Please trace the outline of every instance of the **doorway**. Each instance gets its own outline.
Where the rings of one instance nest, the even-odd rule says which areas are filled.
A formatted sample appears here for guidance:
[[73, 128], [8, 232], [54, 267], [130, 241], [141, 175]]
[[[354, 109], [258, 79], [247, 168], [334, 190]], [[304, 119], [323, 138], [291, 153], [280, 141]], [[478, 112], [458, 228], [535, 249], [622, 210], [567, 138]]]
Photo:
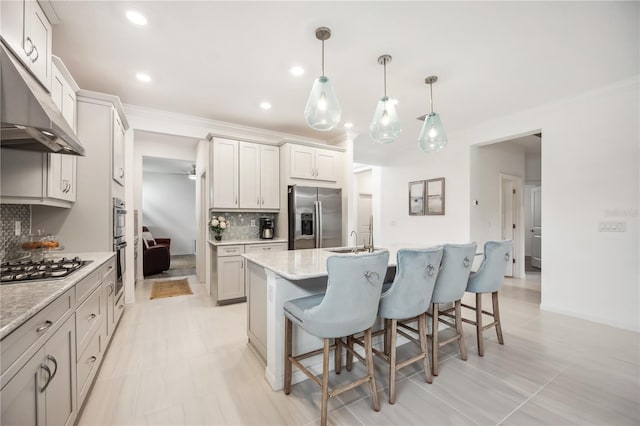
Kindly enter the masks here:
[[[371, 235], [370, 234], [372, 215], [372, 203], [373, 199], [372, 182], [372, 169], [360, 171], [354, 173], [357, 198], [356, 213], [356, 228], [358, 241], [355, 242], [356, 245], [362, 245], [369, 244]], [[349, 241], [349, 246], [352, 241]]]
[[521, 245], [520, 229], [524, 226], [521, 219], [523, 207], [522, 200], [522, 177], [500, 174], [500, 194], [501, 228], [501, 240], [512, 240], [514, 249], [511, 265], [507, 268], [507, 272], [506, 276], [517, 277], [522, 277], [521, 269], [524, 272], [524, 265], [521, 265], [524, 259], [524, 253], [519, 253]]

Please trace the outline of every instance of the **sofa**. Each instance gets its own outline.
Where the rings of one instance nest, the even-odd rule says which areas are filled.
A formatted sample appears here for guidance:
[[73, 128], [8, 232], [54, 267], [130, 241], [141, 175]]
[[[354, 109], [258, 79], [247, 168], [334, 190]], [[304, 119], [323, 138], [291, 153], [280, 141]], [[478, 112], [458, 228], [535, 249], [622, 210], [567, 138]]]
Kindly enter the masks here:
[[143, 226], [142, 230], [143, 248], [143, 274], [145, 277], [163, 272], [170, 268], [170, 252], [171, 238], [154, 238], [147, 226]]

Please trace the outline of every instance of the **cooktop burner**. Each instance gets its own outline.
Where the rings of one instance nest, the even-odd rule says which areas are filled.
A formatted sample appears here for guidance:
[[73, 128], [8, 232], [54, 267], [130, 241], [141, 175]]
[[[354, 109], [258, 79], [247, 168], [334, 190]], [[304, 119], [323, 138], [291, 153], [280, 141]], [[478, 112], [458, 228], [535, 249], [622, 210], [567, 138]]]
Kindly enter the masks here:
[[64, 257], [57, 259], [47, 259], [38, 262], [30, 260], [7, 262], [0, 264], [0, 278], [1, 284], [7, 284], [24, 281], [37, 280], [46, 280], [66, 277], [90, 262], [81, 260], [78, 256], [71, 259]]

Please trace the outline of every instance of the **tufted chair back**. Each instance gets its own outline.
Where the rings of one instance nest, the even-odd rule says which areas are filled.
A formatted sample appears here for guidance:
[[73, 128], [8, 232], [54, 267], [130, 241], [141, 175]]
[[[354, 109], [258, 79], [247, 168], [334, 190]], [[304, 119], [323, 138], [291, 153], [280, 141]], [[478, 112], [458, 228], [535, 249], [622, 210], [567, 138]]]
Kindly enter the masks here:
[[470, 276], [467, 287], [467, 292], [480, 293], [492, 293], [499, 290], [503, 283], [507, 268], [512, 262], [513, 243], [510, 239], [503, 241], [489, 241], [485, 243], [484, 250], [484, 259], [478, 270]]
[[443, 253], [440, 270], [435, 285], [432, 301], [434, 303], [449, 303], [461, 299], [466, 289], [477, 245], [473, 242], [468, 244], [445, 244], [443, 247]]

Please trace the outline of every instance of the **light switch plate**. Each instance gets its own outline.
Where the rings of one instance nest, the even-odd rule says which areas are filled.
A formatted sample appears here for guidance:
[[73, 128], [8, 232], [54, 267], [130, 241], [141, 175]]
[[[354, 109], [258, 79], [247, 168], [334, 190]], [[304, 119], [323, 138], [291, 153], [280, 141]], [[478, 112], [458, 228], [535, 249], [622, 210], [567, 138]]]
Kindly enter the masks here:
[[626, 230], [626, 223], [624, 222], [600, 222], [599, 225], [599, 232], [625, 232]]
[[20, 236], [21, 234], [21, 222], [19, 221], [15, 221], [15, 232], [14, 230], [15, 236]]
[[256, 222], [255, 220], [251, 220], [251, 225], [249, 226], [254, 227], [256, 226]]

